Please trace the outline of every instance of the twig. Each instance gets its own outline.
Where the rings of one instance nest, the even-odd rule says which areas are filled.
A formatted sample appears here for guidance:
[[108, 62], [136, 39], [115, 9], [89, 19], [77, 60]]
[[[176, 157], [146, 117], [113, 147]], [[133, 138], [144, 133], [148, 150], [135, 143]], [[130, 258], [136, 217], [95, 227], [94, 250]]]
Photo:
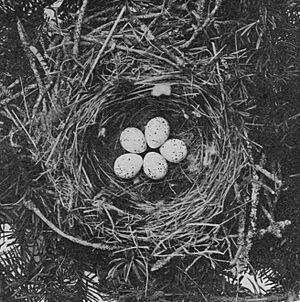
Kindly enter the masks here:
[[14, 111], [9, 111], [8, 108], [5, 108], [5, 110], [7, 114], [14, 123], [17, 128], [20, 129], [20, 128], [24, 131], [26, 135], [29, 139], [33, 146], [34, 146], [35, 150], [38, 150], [33, 138], [30, 135], [26, 128], [22, 123], [18, 117], [15, 113]]
[[[233, 264], [237, 259], [236, 264], [234, 272], [238, 275], [248, 262], [249, 260], [249, 253], [252, 247], [253, 243], [253, 239], [256, 233], [257, 212], [257, 208], [259, 201], [259, 193], [261, 186], [258, 180], [259, 178], [255, 169], [252, 169], [252, 177], [254, 181], [252, 181], [252, 187], [250, 203], [251, 207], [249, 217], [249, 227], [245, 240], [242, 236], [242, 230], [244, 233], [244, 222], [242, 217], [240, 217], [239, 234], [239, 238], [240, 242], [238, 243], [239, 247], [236, 255], [233, 261]], [[250, 159], [253, 163], [253, 159], [250, 145], [248, 145]], [[237, 194], [237, 198], [240, 198], [239, 194]]]
[[120, 45], [116, 45], [116, 49], [122, 50], [126, 52], [132, 52], [138, 54], [142, 56], [148, 57], [152, 57], [158, 60], [164, 61], [165, 62], [174, 67], [177, 69], [179, 68], [179, 65], [173, 62], [168, 59], [161, 56], [159, 56], [153, 53], [145, 51], [146, 50], [142, 50], [131, 48], [125, 47]]
[[251, 181], [255, 182], [267, 191], [273, 195], [277, 194], [276, 193], [274, 190], [267, 185], [262, 182], [258, 180], [253, 180]]
[[235, 297], [217, 296], [211, 296], [209, 297], [210, 301], [215, 302], [265, 302], [270, 301], [268, 302], [275, 301], [282, 301], [286, 299], [287, 298], [287, 294], [281, 294], [277, 295], [274, 295], [270, 296], [253, 298]]
[[11, 91], [7, 88], [9, 87], [7, 87], [1, 83], [0, 84], [0, 98], [4, 97], [6, 96], [11, 97]]
[[[245, 232], [246, 216], [246, 212], [245, 205], [244, 205], [241, 212], [238, 217], [238, 237], [237, 241], [238, 249], [234, 257], [230, 262], [230, 266], [236, 266], [236, 275], [240, 274], [243, 270], [247, 262], [247, 259], [242, 259], [244, 258], [240, 256], [244, 256], [243, 252], [245, 248]], [[239, 186], [235, 183], [234, 188], [236, 197], [238, 204], [242, 204], [241, 194], [240, 193]]]
[[29, 46], [29, 49], [33, 54], [37, 60], [40, 64], [40, 65], [43, 69], [47, 78], [49, 78], [50, 70], [50, 69], [46, 62], [44, 58], [35, 46]]
[[21, 41], [25, 52], [29, 60], [31, 68], [33, 72], [37, 82], [39, 88], [40, 94], [43, 94], [45, 90], [45, 88], [37, 68], [34, 57], [30, 50], [30, 46], [26, 38], [25, 31], [20, 19], [18, 19], [17, 22], [18, 31], [19, 35]]
[[[8, 97], [6, 98], [10, 98], [12, 97], [11, 90], [20, 83], [20, 80], [18, 79], [13, 82], [13, 83], [8, 86], [4, 85], [5, 84], [0, 83], [0, 98], [2, 98], [4, 96]], [[2, 102], [1, 100], [0, 105]]]
[[282, 181], [276, 177], [276, 175], [271, 173], [265, 169], [263, 168], [259, 165], [255, 165], [255, 168], [260, 172], [270, 179], [271, 180], [278, 184], [280, 186], [282, 185]]
[[257, 208], [259, 201], [259, 192], [261, 188], [261, 186], [258, 182], [259, 177], [258, 176], [255, 170], [253, 170], [253, 177], [254, 181], [252, 183], [251, 202], [251, 206], [250, 215], [249, 220], [250, 218], [250, 227], [248, 233], [246, 237], [246, 248], [249, 252], [252, 246], [252, 240], [256, 231], [257, 212]]
[[12, 89], [21, 82], [20, 81], [18, 78], [17, 80], [16, 80], [11, 84], [8, 86], [8, 89]]
[[[39, 94], [33, 107], [32, 112], [32, 118], [33, 120], [35, 116], [37, 111], [40, 104], [43, 99], [44, 95], [45, 95], [46, 91], [48, 91], [52, 84], [51, 82], [49, 83], [48, 83], [46, 87], [42, 88], [44, 89], [43, 93], [39, 93]], [[43, 113], [46, 114], [45, 110], [46, 108], [45, 109], [45, 104], [42, 105], [44, 105], [43, 108]]]
[[139, 22], [141, 25], [141, 27], [144, 32], [146, 39], [150, 41], [150, 43], [151, 43], [161, 51], [165, 53], [168, 57], [181, 67], [185, 66], [184, 65], [184, 63], [183, 59], [180, 58], [169, 51], [158, 39], [154, 36], [149, 28], [144, 23], [140, 22]]
[[272, 214], [268, 212], [266, 208], [262, 205], [263, 206], [261, 206], [264, 213], [268, 220], [269, 220], [270, 224], [274, 223], [275, 219], [274, 221], [274, 216], [273, 212]]
[[271, 222], [269, 226], [267, 228], [261, 229], [258, 230], [258, 234], [260, 238], [264, 236], [265, 234], [269, 233], [273, 235], [278, 238], [281, 238], [282, 236], [282, 232], [285, 228], [287, 226], [291, 225], [291, 221], [289, 220], [283, 220], [285, 221], [280, 221], [274, 222], [276, 221]]
[[26, 208], [32, 211], [44, 222], [54, 231], [61, 236], [75, 243], [97, 249], [110, 251], [108, 250], [115, 250], [119, 248], [120, 247], [115, 246], [111, 246], [106, 244], [100, 243], [91, 243], [87, 241], [80, 239], [70, 235], [66, 234], [57, 227], [43, 215], [43, 213], [36, 207], [32, 201], [26, 201], [26, 199], [23, 203]]
[[23, 46], [25, 52], [29, 60], [31, 68], [34, 74], [39, 90], [39, 94], [37, 98], [36, 102], [33, 108], [32, 114], [32, 118], [34, 118], [37, 109], [47, 89], [45, 87], [37, 68], [33, 54], [30, 50], [30, 45], [27, 40], [25, 30], [22, 24], [20, 19], [18, 17], [17, 21], [17, 25], [19, 36]]
[[39, 86], [36, 84], [31, 84], [24, 88], [24, 90], [15, 94], [0, 101], [0, 105], [6, 106], [4, 105], [6, 105], [10, 102], [14, 100], [28, 92], [29, 90], [37, 88]]
[[209, 23], [217, 12], [223, 1], [224, 0], [217, 0], [214, 9], [208, 15], [203, 24], [196, 29], [193, 34], [191, 38], [186, 42], [179, 47], [181, 49], [188, 48], [192, 43], [198, 36]]
[[206, 302], [208, 302], [208, 300], [202, 290], [198, 283], [192, 278], [191, 277], [187, 272], [188, 271], [181, 269], [178, 265], [177, 267], [178, 269], [187, 276], [192, 283], [196, 286], [198, 291], [205, 301]]
[[80, 9], [74, 32], [74, 41], [73, 50], [73, 54], [76, 58], [78, 56], [79, 48], [79, 44], [81, 31], [83, 19], [85, 12], [86, 7], [88, 3], [88, 0], [84, 0]]
[[265, 234], [269, 233], [277, 237], [277, 238], [281, 238], [282, 236], [282, 232], [285, 228], [287, 226], [291, 224], [291, 221], [289, 220], [280, 221], [276, 221], [275, 222], [273, 210], [270, 214], [267, 209], [262, 205], [262, 209], [270, 224], [269, 225], [267, 228], [259, 229], [257, 233], [260, 238], [264, 236]]
[[183, 248], [183, 246], [179, 246], [175, 251], [168, 255], [165, 255], [165, 257], [161, 259], [156, 261], [151, 268], [151, 271], [156, 271], [163, 267], [164, 266], [169, 262], [170, 262], [172, 258], [180, 256], [183, 256], [183, 254], [180, 254], [180, 253]]
[[83, 86], [85, 86], [86, 85], [96, 66], [97, 65], [100, 58], [109, 42], [118, 24], [124, 13], [126, 9], [126, 6], [124, 5], [121, 10], [120, 13], [117, 18], [106, 39], [100, 50], [87, 75], [85, 80], [84, 81]]
[[[105, 29], [111, 25], [115, 23], [115, 21], [110, 21], [94, 29], [89, 33], [88, 32], [87, 36], [93, 36], [97, 34], [99, 32], [104, 32], [104, 28]], [[142, 19], [148, 19], [157, 18], [163, 14], [161, 13], [147, 13], [149, 14], [141, 15], [134, 16], [135, 20]], [[126, 17], [122, 18], [121, 18], [119, 22], [126, 22], [130, 21], [130, 18]], [[86, 19], [85, 20], [86, 22]]]

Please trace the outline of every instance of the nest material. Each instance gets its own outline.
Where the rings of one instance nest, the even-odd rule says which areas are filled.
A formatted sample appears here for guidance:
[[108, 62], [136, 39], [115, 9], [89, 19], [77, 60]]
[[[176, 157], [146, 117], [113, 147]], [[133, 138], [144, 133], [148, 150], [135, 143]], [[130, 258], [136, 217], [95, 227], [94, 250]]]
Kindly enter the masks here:
[[[67, 33], [54, 29], [54, 37], [45, 52], [49, 58], [50, 69], [59, 74], [55, 78], [47, 69], [43, 70], [49, 83], [47, 96], [42, 99], [43, 87], [39, 87], [40, 92], [36, 102], [31, 108], [33, 122], [26, 134], [33, 146], [33, 153], [44, 168], [43, 177], [47, 180], [48, 200], [43, 200], [43, 210], [53, 215], [55, 225], [65, 232], [90, 242], [99, 242], [115, 251], [111, 259], [118, 258], [120, 254], [133, 250], [148, 268], [148, 262], [154, 272], [174, 257], [191, 256], [193, 260], [203, 256], [212, 259], [228, 250], [227, 235], [222, 233], [221, 213], [224, 220], [230, 220], [235, 214], [229, 211], [224, 214], [224, 201], [231, 205], [235, 200], [228, 200], [228, 194], [246, 164], [245, 129], [238, 127], [228, 109], [231, 101], [225, 91], [220, 73], [220, 65], [213, 64], [217, 54], [215, 45], [196, 45], [183, 55], [180, 49], [187, 43], [193, 43], [185, 34], [184, 18], [182, 10], [170, 9], [171, 19], [152, 7], [147, 9], [152, 13], [142, 14], [143, 10], [133, 18], [123, 6], [118, 16], [112, 14], [109, 21], [99, 13], [95, 17], [84, 20], [80, 40], [76, 32], [74, 42]], [[179, 164], [171, 164], [167, 176], [159, 181], [153, 181], [140, 174], [135, 179], [127, 181], [118, 179], [113, 172], [113, 161], [124, 151], [120, 148], [119, 139], [120, 132], [126, 127], [135, 126], [142, 129], [150, 118], [163, 115], [171, 125], [171, 137], [182, 139], [188, 145], [188, 158]], [[151, 96], [153, 86], [160, 83], [171, 86], [171, 95]], [[222, 64], [227, 68], [227, 62], [236, 59], [236, 54], [227, 55]], [[80, 55], [75, 44], [80, 42]]]
[[[48, 169], [52, 169], [55, 175], [51, 180], [54, 186], [59, 183], [60, 189], [56, 186], [58, 206], [74, 214], [84, 229], [88, 228], [94, 240], [125, 249], [144, 247], [148, 258], [159, 260], [151, 269], [156, 270], [173, 256], [186, 254], [205, 255], [205, 249], [209, 250], [206, 256], [211, 256], [211, 235], [217, 233], [221, 225], [213, 223], [214, 217], [221, 213], [228, 192], [238, 177], [245, 162], [243, 146], [236, 133], [229, 131], [225, 112], [221, 101], [203, 96], [201, 88], [182, 75], [170, 77], [160, 76], [160, 81], [166, 81], [172, 88], [171, 96], [152, 97], [150, 92], [158, 80], [151, 77], [139, 78], [137, 82], [131, 83], [132, 91], [126, 94], [121, 93], [126, 89], [127, 83], [108, 85], [98, 93], [90, 92], [81, 96], [72, 110], [64, 130], [60, 133], [61, 137], [57, 142], [56, 148], [64, 152], [51, 150], [53, 155], [48, 163]], [[179, 164], [170, 164], [169, 171], [166, 177], [159, 181], [150, 180], [141, 173], [134, 180], [124, 181], [115, 176], [113, 172], [113, 164], [115, 159], [124, 152], [119, 143], [119, 137], [122, 130], [127, 127], [132, 126], [143, 129], [148, 120], [156, 116], [163, 116], [169, 121], [171, 129], [170, 137], [179, 138], [185, 142], [188, 148], [188, 158]], [[56, 164], [63, 159], [64, 163], [59, 170]], [[77, 196], [70, 199], [70, 192]], [[68, 138], [66, 144], [62, 138]], [[61, 179], [61, 171], [65, 178]], [[216, 253], [223, 252], [215, 249]], [[90, 235], [85, 238], [90, 239]]]

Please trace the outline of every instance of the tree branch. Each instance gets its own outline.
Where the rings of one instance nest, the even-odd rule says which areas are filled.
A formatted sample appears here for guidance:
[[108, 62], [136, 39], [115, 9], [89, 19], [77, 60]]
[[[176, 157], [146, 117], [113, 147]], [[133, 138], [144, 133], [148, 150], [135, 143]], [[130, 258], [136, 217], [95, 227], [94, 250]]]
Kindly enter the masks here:
[[32, 201], [25, 200], [23, 203], [26, 208], [32, 211], [45, 223], [54, 231], [61, 236], [73, 242], [78, 244], [96, 249], [111, 251], [109, 250], [115, 250], [119, 248], [118, 246], [111, 246], [106, 244], [100, 243], [91, 243], [87, 241], [80, 239], [70, 235], [66, 234], [57, 227], [43, 215], [43, 214], [35, 205]]

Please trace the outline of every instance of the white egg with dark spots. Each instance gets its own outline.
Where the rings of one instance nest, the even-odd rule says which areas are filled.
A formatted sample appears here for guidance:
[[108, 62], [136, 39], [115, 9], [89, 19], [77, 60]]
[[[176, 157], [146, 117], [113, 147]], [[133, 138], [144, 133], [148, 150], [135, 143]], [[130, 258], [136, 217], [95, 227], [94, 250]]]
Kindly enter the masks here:
[[147, 143], [149, 147], [155, 149], [159, 147], [168, 139], [170, 132], [170, 127], [168, 121], [162, 117], [155, 117], [150, 120], [145, 127], [145, 138]]
[[120, 139], [120, 143], [123, 148], [127, 151], [133, 153], [137, 153], [137, 154], [145, 152], [147, 148], [145, 137], [142, 131], [137, 128], [133, 127], [129, 127], [125, 129], [121, 132]]
[[187, 155], [187, 147], [185, 143], [181, 140], [177, 139], [168, 139], [160, 148], [160, 152], [163, 157], [168, 161], [174, 163], [178, 163], [185, 159]]
[[132, 153], [128, 153], [120, 156], [115, 160], [114, 167], [114, 173], [119, 177], [123, 179], [129, 179], [133, 178], [138, 174], [141, 169], [143, 165], [143, 159], [140, 155]]
[[166, 176], [168, 169], [168, 165], [166, 160], [159, 153], [153, 152], [148, 152], [144, 158], [143, 168], [144, 172], [148, 177], [152, 179], [157, 180], [164, 178]]

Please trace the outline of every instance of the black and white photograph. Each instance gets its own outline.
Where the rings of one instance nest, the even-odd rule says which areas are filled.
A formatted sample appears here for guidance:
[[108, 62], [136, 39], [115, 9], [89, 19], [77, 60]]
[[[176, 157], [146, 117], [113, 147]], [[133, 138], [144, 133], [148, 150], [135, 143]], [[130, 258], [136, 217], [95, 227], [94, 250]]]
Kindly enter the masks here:
[[300, 302], [300, 0], [0, 0], [0, 302]]

